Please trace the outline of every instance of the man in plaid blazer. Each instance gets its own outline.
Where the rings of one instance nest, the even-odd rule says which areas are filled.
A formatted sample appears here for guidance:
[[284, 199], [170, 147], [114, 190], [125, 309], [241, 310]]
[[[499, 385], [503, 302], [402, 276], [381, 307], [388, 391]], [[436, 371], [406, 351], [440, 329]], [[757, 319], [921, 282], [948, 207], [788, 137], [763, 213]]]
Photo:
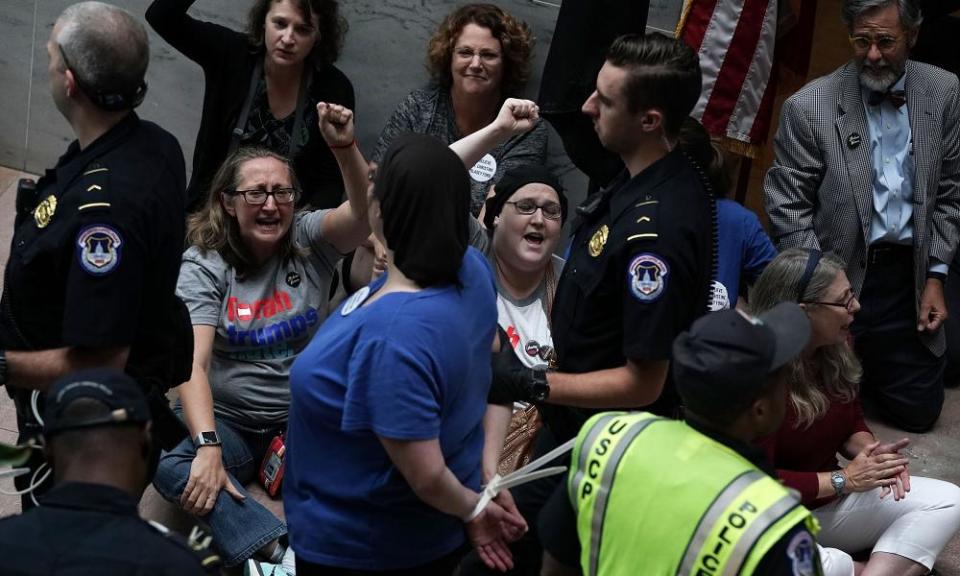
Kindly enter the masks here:
[[[934, 425], [942, 407], [945, 340], [942, 325], [947, 313], [942, 292], [948, 264], [953, 260], [960, 221], [960, 103], [957, 76], [935, 67], [907, 60], [922, 18], [914, 0], [844, 0], [842, 13], [849, 30], [854, 59], [827, 76], [812, 81], [785, 102], [775, 144], [776, 160], [764, 179], [764, 197], [774, 239], [780, 249], [804, 247], [837, 253], [847, 264], [846, 273], [863, 307], [850, 328], [864, 367], [863, 391], [874, 398], [882, 415], [904, 430], [923, 431]], [[829, 306], [838, 314], [849, 314], [841, 307]]]

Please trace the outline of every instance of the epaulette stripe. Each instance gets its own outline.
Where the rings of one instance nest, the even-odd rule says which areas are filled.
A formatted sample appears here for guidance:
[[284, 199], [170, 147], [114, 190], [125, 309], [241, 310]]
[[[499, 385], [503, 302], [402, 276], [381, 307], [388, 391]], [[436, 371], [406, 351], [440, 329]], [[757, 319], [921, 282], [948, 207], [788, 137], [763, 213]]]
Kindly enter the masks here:
[[631, 236], [627, 238], [627, 241], [638, 239], [649, 238], [658, 238], [658, 233], [645, 233], [643, 234], [636, 234]]
[[649, 222], [651, 221], [650, 217], [646, 216], [643, 216], [638, 219], [637, 219], [636, 223]]
[[110, 170], [107, 168], [97, 168], [84, 172], [83, 175], [85, 176], [93, 174], [100, 172], [107, 172]]
[[99, 191], [103, 190], [101, 186], [96, 184], [92, 184], [85, 190], [88, 192], [95, 191], [93, 190]]
[[95, 208], [100, 207], [107, 208], [111, 206], [111, 204], [107, 202], [98, 202], [94, 203], [90, 203], [82, 205], [77, 209], [80, 211], [91, 208]]
[[635, 205], [635, 207], [640, 207], [648, 205], [658, 204], [660, 202], [657, 200], [653, 200], [649, 201], [641, 202]]
[[201, 562], [202, 566], [206, 567], [213, 564], [220, 562], [220, 557], [217, 555], [213, 555], [206, 558]]

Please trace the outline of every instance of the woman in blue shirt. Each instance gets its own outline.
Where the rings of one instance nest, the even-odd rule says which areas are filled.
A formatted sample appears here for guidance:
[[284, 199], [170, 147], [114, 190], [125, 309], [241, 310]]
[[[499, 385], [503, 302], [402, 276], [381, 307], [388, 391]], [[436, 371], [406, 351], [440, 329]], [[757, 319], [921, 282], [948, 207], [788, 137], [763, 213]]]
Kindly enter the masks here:
[[492, 502], [484, 506], [480, 503], [482, 424], [490, 381], [490, 349], [497, 321], [494, 282], [485, 257], [467, 245], [470, 185], [462, 160], [439, 141], [419, 134], [399, 137], [386, 152], [369, 193], [369, 220], [374, 234], [387, 250], [387, 273], [346, 300], [329, 318], [293, 365], [284, 498], [285, 510], [299, 574], [452, 574], [468, 537], [488, 566], [506, 571], [511, 562], [506, 542], [526, 529], [522, 518]]

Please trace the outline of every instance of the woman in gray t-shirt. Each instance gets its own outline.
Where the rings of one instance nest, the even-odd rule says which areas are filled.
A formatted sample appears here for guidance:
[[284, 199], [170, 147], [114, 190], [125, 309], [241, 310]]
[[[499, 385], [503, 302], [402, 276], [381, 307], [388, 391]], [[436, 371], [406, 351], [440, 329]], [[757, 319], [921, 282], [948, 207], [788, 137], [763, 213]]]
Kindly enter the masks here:
[[288, 160], [264, 148], [242, 148], [229, 157], [216, 175], [205, 207], [188, 221], [188, 250], [184, 253], [177, 292], [189, 308], [194, 329], [194, 361], [191, 379], [179, 387], [182, 416], [193, 437], [163, 455], [154, 482], [160, 494], [190, 513], [204, 517], [227, 566], [240, 564], [256, 553], [274, 563], [293, 561], [277, 540], [287, 532], [284, 523], [248, 496], [243, 486], [255, 479], [273, 438], [285, 430], [289, 404], [289, 367], [324, 319], [333, 270], [341, 254], [351, 251], [370, 233], [366, 213], [366, 162], [354, 143], [352, 112], [337, 105], [318, 104], [321, 131], [344, 173], [348, 200], [335, 209], [297, 213], [293, 207], [301, 192]]

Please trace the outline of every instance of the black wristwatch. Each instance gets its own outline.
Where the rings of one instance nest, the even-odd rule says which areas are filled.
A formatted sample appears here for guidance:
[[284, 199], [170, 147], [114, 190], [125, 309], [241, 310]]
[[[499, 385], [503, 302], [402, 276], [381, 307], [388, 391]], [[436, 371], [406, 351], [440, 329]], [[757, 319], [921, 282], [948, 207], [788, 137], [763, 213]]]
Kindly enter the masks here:
[[8, 380], [8, 369], [6, 357], [6, 350], [0, 349], [0, 387], [6, 384]]
[[528, 395], [531, 401], [536, 402], [542, 402], [548, 399], [550, 391], [550, 387], [547, 378], [545, 370], [536, 370], [532, 370], [532, 378], [530, 382], [530, 388], [528, 391]]
[[199, 433], [193, 440], [195, 448], [206, 446], [220, 446], [221, 442], [216, 431], [205, 431]]

